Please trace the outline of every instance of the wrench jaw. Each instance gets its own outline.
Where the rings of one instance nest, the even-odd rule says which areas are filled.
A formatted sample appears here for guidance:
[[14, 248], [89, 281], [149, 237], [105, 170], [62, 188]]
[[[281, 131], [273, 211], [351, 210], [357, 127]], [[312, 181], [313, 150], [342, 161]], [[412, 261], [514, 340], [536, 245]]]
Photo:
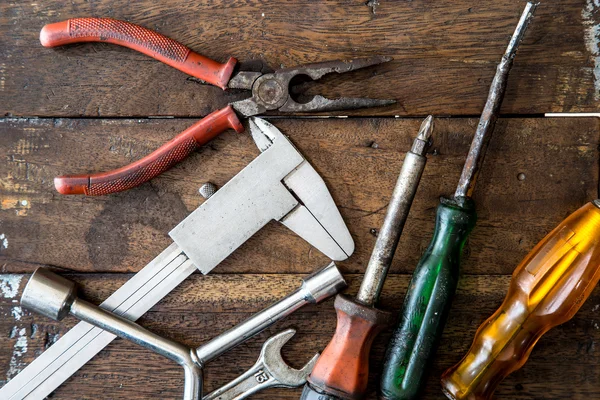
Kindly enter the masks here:
[[[306, 304], [320, 301], [344, 288], [346, 284], [335, 265], [331, 262], [327, 267], [305, 278], [301, 287], [290, 295], [226, 332], [197, 348], [193, 349], [149, 331], [136, 323], [77, 297], [74, 283], [43, 268], [38, 268], [29, 281], [22, 295], [22, 305], [51, 318], [61, 319], [69, 314], [91, 325], [151, 350], [175, 362], [183, 367], [185, 375], [184, 388], [184, 400], [201, 400], [203, 385], [203, 376], [202, 369], [205, 363], [253, 336], [287, 315]], [[304, 384], [316, 361], [318, 354], [303, 368], [297, 371], [287, 365], [281, 355], [281, 349], [296, 332], [292, 328], [269, 338], [263, 346], [258, 360], [255, 366], [231, 383], [205, 397], [204, 400], [239, 400], [268, 387], [295, 387]], [[42, 304], [37, 299], [42, 299], [51, 305]]]
[[231, 382], [203, 397], [203, 400], [240, 400], [260, 391], [272, 387], [278, 387], [289, 388], [298, 387], [304, 384], [317, 361], [319, 354], [317, 354], [302, 368], [298, 370], [290, 367], [283, 359], [281, 355], [281, 349], [296, 332], [294, 329], [288, 329], [271, 337], [264, 343], [257, 361], [250, 369]]
[[308, 377], [319, 357], [318, 353], [302, 368], [298, 370], [291, 367], [283, 360], [281, 353], [282, 348], [297, 332], [293, 329], [288, 329], [268, 339], [264, 344], [258, 360], [262, 360], [265, 367], [278, 382], [278, 387], [298, 387], [305, 383]]
[[[334, 261], [341, 261], [346, 259], [353, 253], [355, 246], [349, 231], [324, 181], [308, 161], [304, 160], [301, 164], [292, 171], [283, 179], [282, 183], [299, 202], [298, 206], [279, 221], [323, 253], [327, 255]], [[252, 136], [258, 148], [264, 151], [279, 140], [289, 141], [278, 129], [268, 122], [259, 118], [250, 118], [249, 123]]]

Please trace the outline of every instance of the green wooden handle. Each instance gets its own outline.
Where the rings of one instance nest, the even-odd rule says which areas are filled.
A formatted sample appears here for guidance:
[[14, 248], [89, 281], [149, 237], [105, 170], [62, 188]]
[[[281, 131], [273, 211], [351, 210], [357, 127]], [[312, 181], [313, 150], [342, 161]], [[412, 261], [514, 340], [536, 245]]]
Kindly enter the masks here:
[[424, 381], [426, 369], [430, 364], [441, 336], [458, 282], [461, 252], [468, 236], [477, 221], [473, 200], [469, 199], [450, 200], [442, 198], [437, 210], [435, 231], [431, 243], [417, 266], [412, 278], [404, 303], [398, 326], [393, 334], [386, 353], [381, 385], [381, 395], [383, 399], [403, 400], [416, 398]]

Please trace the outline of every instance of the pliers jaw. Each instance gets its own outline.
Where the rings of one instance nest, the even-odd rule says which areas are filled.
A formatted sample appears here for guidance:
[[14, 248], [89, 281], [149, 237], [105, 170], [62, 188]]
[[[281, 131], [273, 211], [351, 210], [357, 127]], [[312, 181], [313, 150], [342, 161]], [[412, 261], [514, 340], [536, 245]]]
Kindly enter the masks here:
[[234, 109], [243, 116], [252, 116], [272, 110], [277, 110], [283, 112], [313, 112], [332, 111], [370, 107], [376, 107], [394, 104], [395, 100], [384, 100], [364, 98], [348, 98], [328, 99], [319, 95], [314, 96], [310, 101], [303, 103], [297, 102], [290, 94], [290, 86], [293, 79], [299, 76], [307, 76], [316, 81], [328, 73], [344, 73], [390, 61], [391, 57], [377, 56], [373, 57], [350, 60], [324, 62], [305, 65], [291, 68], [281, 69], [269, 74], [263, 74], [255, 72], [239, 72], [231, 79], [229, 87], [250, 89], [251, 84], [252, 97], [231, 104]]
[[[250, 97], [233, 103], [208, 115], [147, 156], [124, 167], [103, 173], [63, 176], [55, 178], [55, 187], [61, 194], [76, 194], [99, 195], [114, 193], [132, 188], [151, 179], [175, 165], [197, 149], [225, 130], [233, 129], [240, 133], [244, 129], [239, 117], [248, 117], [274, 110], [292, 113], [319, 112], [382, 106], [392, 104], [393, 100], [377, 100], [362, 98], [348, 98], [330, 99], [317, 95], [305, 102], [296, 101], [290, 93], [291, 86], [298, 90], [295, 78], [304, 76], [316, 80], [329, 73], [344, 73], [390, 61], [391, 58], [382, 56], [343, 61], [334, 61], [311, 64], [274, 71], [258, 59], [240, 64], [233, 58], [222, 64], [199, 54], [180, 43], [161, 34], [131, 23], [107, 18], [76, 18], [65, 21], [47, 25], [41, 30], [40, 39], [45, 47], [54, 47], [72, 43], [91, 42], [113, 43], [141, 52], [204, 82], [223, 88], [248, 90]], [[262, 140], [261, 145], [268, 146], [268, 141]]]

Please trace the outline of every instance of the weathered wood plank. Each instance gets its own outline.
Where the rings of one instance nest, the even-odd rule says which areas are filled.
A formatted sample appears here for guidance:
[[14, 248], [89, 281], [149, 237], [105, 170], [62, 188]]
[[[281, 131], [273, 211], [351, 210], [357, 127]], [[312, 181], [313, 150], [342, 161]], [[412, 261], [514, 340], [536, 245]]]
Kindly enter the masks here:
[[[0, 246], [0, 260], [4, 272], [30, 272], [40, 263], [77, 271], [114, 272], [132, 272], [140, 269], [171, 242], [166, 233], [203, 201], [196, 191], [202, 183], [210, 180], [221, 186], [259, 153], [248, 134], [226, 133], [170, 171], [141, 187], [117, 195], [93, 198], [61, 196], [54, 191], [52, 180], [55, 175], [112, 169], [138, 159], [190, 124], [189, 120], [0, 119], [0, 154], [6, 154], [0, 166], [2, 201], [0, 233], [5, 235], [7, 246]], [[567, 215], [597, 196], [599, 123], [597, 119], [509, 119], [500, 119], [488, 152], [476, 192], [479, 220], [467, 247], [463, 271], [474, 274], [509, 274], [525, 254], [548, 232]], [[363, 272], [375, 240], [372, 230], [379, 228], [403, 158], [420, 124], [420, 119], [305, 119], [287, 120], [277, 119], [273, 122], [289, 136], [325, 179], [354, 237], [357, 247], [355, 254], [342, 265], [346, 272]], [[439, 195], [453, 193], [477, 119], [437, 119], [435, 131], [435, 143], [391, 272], [410, 273], [430, 239]], [[327, 261], [325, 257], [283, 226], [272, 222], [217, 267], [219, 273], [306, 272]]]
[[[200, 344], [216, 334], [248, 317], [294, 289], [300, 280], [300, 275], [277, 274], [273, 275], [209, 275], [205, 277], [194, 276], [179, 287], [141, 320], [145, 327], [191, 345]], [[537, 398], [556, 399], [587, 399], [596, 397], [600, 372], [596, 367], [600, 361], [598, 346], [600, 335], [598, 311], [600, 307], [600, 290], [596, 289], [592, 296], [572, 321], [551, 331], [540, 340], [527, 364], [503, 382], [497, 394], [498, 398], [525, 399]], [[102, 392], [102, 398], [127, 398], [131, 399], [154, 398], [175, 399], [181, 396], [182, 375], [178, 366], [163, 362], [163, 358], [120, 340], [112, 344], [89, 363], [55, 393], [54, 398], [73, 399], [93, 397]], [[254, 363], [263, 341], [271, 335], [288, 327], [297, 327], [298, 333], [284, 349], [284, 357], [297, 368], [326, 345], [335, 328], [335, 314], [331, 299], [324, 304], [304, 308], [275, 326], [208, 365], [205, 376], [206, 388], [210, 390], [234, 378]], [[439, 387], [439, 376], [448, 367], [460, 359], [469, 346], [477, 326], [499, 306], [508, 286], [508, 276], [464, 276], [459, 288], [444, 336], [426, 388], [425, 399], [443, 399]], [[11, 281], [18, 290], [4, 290], [0, 302], [0, 378], [9, 378], [31, 361], [53, 340], [65, 333], [76, 321], [70, 318], [60, 324], [24, 311], [17, 321], [14, 300], [18, 299], [27, 279], [19, 275], [0, 275], [5, 289]], [[83, 297], [97, 303], [128, 279], [128, 275], [89, 274], [68, 276], [83, 284]], [[391, 275], [386, 282], [381, 303], [384, 308], [397, 311], [410, 279], [407, 275]], [[387, 330], [376, 340], [371, 361], [372, 373], [368, 399], [374, 399], [384, 350], [389, 334]], [[263, 399], [298, 398], [299, 390], [270, 390], [254, 397]], [[346, 275], [350, 285], [347, 293], [356, 294], [362, 275]], [[27, 352], [16, 344], [22, 333]]]
[[[525, 0], [513, 1], [476, 2], [471, 0], [409, 1], [379, 0], [371, 8], [362, 1], [337, 0], [328, 2], [232, 0], [223, 2], [171, 0], [166, 2], [145, 1], [127, 2], [74, 0], [69, 2], [54, 0], [41, 3], [3, 2], [0, 6], [0, 94], [0, 115], [29, 116], [143, 116], [154, 115], [201, 116], [242, 96], [239, 92], [224, 93], [220, 89], [196, 83], [184, 74], [131, 50], [105, 44], [78, 45], [55, 50], [42, 48], [37, 37], [44, 24], [74, 17], [92, 16], [125, 19], [159, 31], [216, 60], [223, 61], [232, 55], [243, 61], [259, 59], [274, 67], [297, 65], [301, 63], [383, 54], [395, 57], [393, 63], [347, 76], [332, 76], [308, 92], [319, 91], [328, 96], [366, 96], [398, 99], [398, 105], [388, 108], [355, 112], [362, 115], [478, 115], [482, 109], [495, 68], [525, 4]], [[598, 59], [598, 6], [590, 0], [568, 0], [543, 2], [519, 52], [502, 109], [504, 113], [595, 112], [600, 104], [600, 77]]]

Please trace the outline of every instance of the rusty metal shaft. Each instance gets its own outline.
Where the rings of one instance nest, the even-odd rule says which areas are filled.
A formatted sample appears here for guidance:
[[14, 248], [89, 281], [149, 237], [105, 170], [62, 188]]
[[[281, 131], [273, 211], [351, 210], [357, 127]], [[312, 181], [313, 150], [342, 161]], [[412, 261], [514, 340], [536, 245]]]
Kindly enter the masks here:
[[369, 372], [369, 354], [376, 335], [392, 322], [392, 314], [375, 307], [417, 188], [426, 162], [425, 154], [429, 145], [433, 124], [433, 117], [429, 116], [422, 124], [417, 137], [414, 141], [411, 149], [406, 155], [390, 201], [370, 260], [358, 294], [355, 299], [339, 294], [334, 303], [337, 315], [337, 326], [334, 336], [322, 353], [313, 369], [300, 398], [302, 400], [332, 400], [336, 399], [353, 400], [363, 399], [367, 388]]
[[473, 192], [479, 170], [483, 162], [485, 155], [499, 112], [500, 107], [506, 90], [508, 76], [518, 47], [533, 17], [533, 15], [538, 3], [528, 2], [525, 8], [504, 55], [498, 67], [491, 85], [486, 103], [483, 111], [465, 163], [460, 178], [454, 197], [458, 198], [471, 197]]
[[385, 218], [379, 233], [360, 288], [356, 298], [357, 301], [365, 305], [372, 306], [377, 302], [394, 255], [403, 227], [405, 223], [426, 163], [425, 155], [430, 143], [430, 139], [433, 129], [433, 116], [428, 116], [423, 122], [410, 150], [406, 155], [399, 176], [386, 212]]

